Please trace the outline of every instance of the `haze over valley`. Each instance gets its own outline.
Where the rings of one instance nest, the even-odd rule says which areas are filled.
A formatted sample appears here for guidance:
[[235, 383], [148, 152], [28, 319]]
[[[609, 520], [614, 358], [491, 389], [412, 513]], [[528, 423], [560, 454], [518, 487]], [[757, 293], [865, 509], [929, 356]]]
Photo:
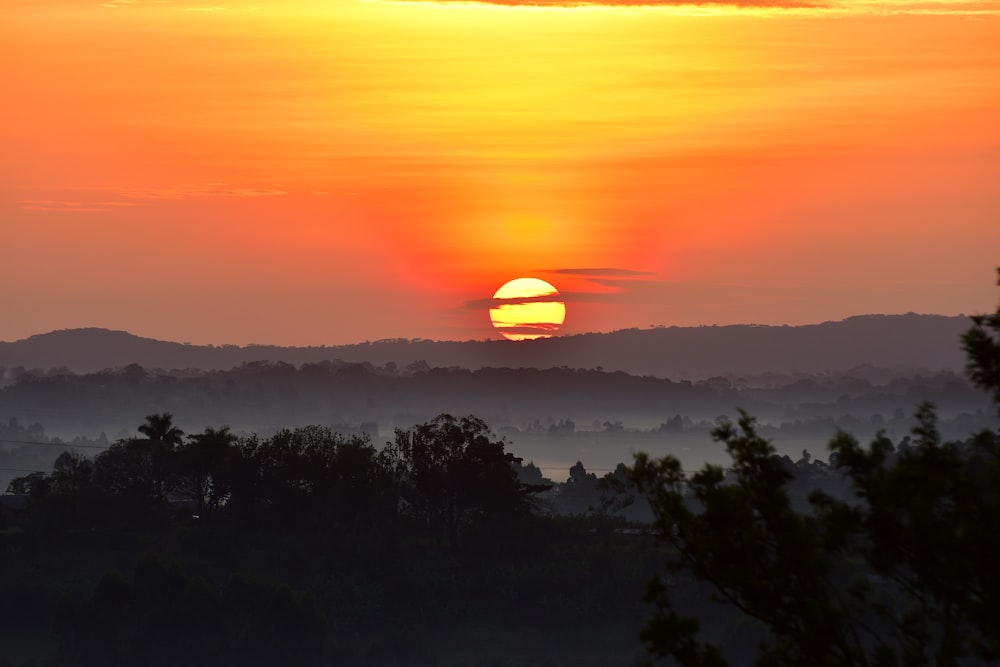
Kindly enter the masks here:
[[[41, 426], [46, 438], [83, 439], [88, 446], [130, 436], [142, 415], [169, 410], [187, 431], [226, 424], [239, 434], [271, 434], [282, 429], [318, 423], [346, 433], [368, 433], [377, 444], [391, 439], [395, 428], [408, 428], [442, 413], [479, 415], [508, 440], [517, 455], [536, 462], [553, 480], [562, 480], [576, 461], [604, 473], [641, 451], [677, 454], [689, 470], [726, 460], [726, 453], [708, 436], [720, 416], [734, 417], [738, 407], [757, 416], [781, 453], [798, 459], [805, 448], [823, 460], [827, 441], [841, 428], [867, 439], [880, 429], [898, 439], [910, 432], [912, 413], [922, 399], [937, 404], [945, 434], [958, 436], [991, 422], [989, 402], [964, 376], [958, 340], [969, 319], [912, 315], [869, 316], [805, 327], [712, 327], [635, 330], [512, 343], [501, 341], [386, 341], [328, 348], [197, 346], [150, 340], [107, 330], [65, 330], [1, 345], [0, 416], [23, 427]], [[59, 451], [0, 442], [8, 468], [47, 468]]]

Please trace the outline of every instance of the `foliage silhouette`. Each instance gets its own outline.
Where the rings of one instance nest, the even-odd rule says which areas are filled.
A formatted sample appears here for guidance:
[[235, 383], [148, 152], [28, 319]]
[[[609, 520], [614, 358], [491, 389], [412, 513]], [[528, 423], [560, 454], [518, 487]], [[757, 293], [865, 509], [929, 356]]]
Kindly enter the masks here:
[[188, 443], [179, 446], [175, 452], [176, 492], [180, 497], [193, 501], [198, 515], [208, 517], [222, 504], [230, 498], [234, 479], [237, 474], [239, 453], [236, 447], [237, 437], [230, 432], [229, 426], [218, 428], [206, 427], [202, 433], [188, 435]]
[[[1000, 552], [994, 531], [1000, 523], [1000, 432], [983, 431], [962, 442], [942, 442], [933, 406], [926, 402], [918, 407], [912, 441], [896, 444], [879, 434], [867, 448], [843, 431], [830, 443], [832, 463], [851, 483], [855, 498], [845, 501], [814, 490], [808, 511], [795, 511], [786, 490], [791, 476], [767, 440], [758, 435], [754, 419], [742, 411], [737, 424], [722, 422], [712, 436], [725, 444], [733, 462], [730, 470], [710, 465], [688, 477], [673, 456], [657, 460], [637, 454], [631, 477], [650, 500], [659, 536], [671, 547], [666, 576], [651, 582], [646, 597], [656, 608], [642, 635], [653, 658], [671, 657], [682, 665], [727, 665], [723, 651], [702, 636], [700, 619], [677, 608], [668, 583], [678, 576], [690, 576], [709, 585], [718, 600], [766, 627], [755, 665], [958, 665], [963, 660], [1000, 660], [1000, 575], [995, 564]], [[974, 327], [963, 337], [972, 379], [1000, 402], [1000, 308], [995, 315], [973, 317]]]
[[429, 526], [444, 533], [450, 546], [458, 548], [461, 528], [479, 520], [497, 523], [526, 512], [528, 507], [514, 468], [515, 456], [506, 452], [503, 440], [496, 437], [481, 419], [471, 416], [457, 418], [447, 414], [442, 414], [431, 421], [408, 430], [397, 430], [394, 444], [386, 448], [385, 456], [395, 470], [402, 500], [413, 514], [426, 521]]
[[[963, 334], [963, 347], [967, 356], [967, 371], [972, 380], [982, 389], [993, 393], [994, 402], [1000, 410], [1000, 307], [996, 313], [972, 316], [974, 326]], [[998, 285], [1000, 285], [1000, 268], [998, 268]]]

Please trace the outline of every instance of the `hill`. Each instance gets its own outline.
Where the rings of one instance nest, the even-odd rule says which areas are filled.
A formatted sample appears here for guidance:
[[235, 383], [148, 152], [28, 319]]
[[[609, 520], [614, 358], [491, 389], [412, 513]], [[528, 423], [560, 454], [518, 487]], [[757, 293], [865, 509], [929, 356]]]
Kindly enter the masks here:
[[909, 314], [856, 316], [842, 321], [802, 326], [773, 326], [745, 325], [635, 329], [561, 337], [517, 343], [506, 341], [443, 341], [395, 339], [341, 346], [287, 347], [260, 345], [238, 346], [191, 345], [139, 337], [125, 332], [94, 328], [59, 330], [0, 345], [0, 367], [67, 368], [75, 372], [90, 372], [137, 363], [146, 368], [220, 370], [259, 360], [300, 364], [340, 359], [349, 362], [367, 362], [380, 366], [391, 362], [403, 367], [422, 361], [433, 367], [457, 366], [474, 370], [487, 367], [592, 368], [677, 379], [695, 379], [719, 375], [843, 372], [864, 365], [907, 370], [960, 370], [964, 362], [958, 338], [969, 325], [969, 318]]

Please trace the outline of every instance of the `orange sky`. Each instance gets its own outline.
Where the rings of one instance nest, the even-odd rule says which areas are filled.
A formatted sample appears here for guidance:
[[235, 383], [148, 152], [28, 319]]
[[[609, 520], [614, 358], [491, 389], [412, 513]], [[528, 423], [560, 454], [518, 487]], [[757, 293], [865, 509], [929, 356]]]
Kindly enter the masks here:
[[866, 313], [972, 313], [996, 306], [995, 269], [1000, 263], [1000, 7], [996, 2], [834, 0], [820, 7], [788, 6], [533, 7], [441, 2], [161, 0], [142, 1], [0, 0], [0, 341], [60, 328], [97, 325], [159, 338], [200, 343], [334, 344], [394, 337], [493, 338], [486, 299], [510, 278], [536, 275], [567, 295], [566, 332], [678, 324], [809, 323]]

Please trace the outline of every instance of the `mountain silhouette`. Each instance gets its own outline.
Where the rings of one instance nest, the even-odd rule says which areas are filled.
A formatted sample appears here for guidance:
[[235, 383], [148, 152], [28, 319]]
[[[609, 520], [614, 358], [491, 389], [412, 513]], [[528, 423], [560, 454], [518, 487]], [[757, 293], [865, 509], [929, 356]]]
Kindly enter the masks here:
[[339, 359], [348, 362], [367, 362], [380, 366], [391, 362], [403, 367], [421, 361], [432, 367], [461, 367], [475, 370], [484, 367], [591, 368], [680, 379], [736, 374], [842, 372], [861, 366], [916, 370], [961, 370], [964, 359], [959, 343], [960, 334], [970, 325], [967, 317], [908, 314], [855, 316], [841, 321], [801, 326], [742, 325], [632, 329], [519, 342], [502, 341], [444, 341], [396, 339], [339, 346], [287, 347], [264, 345], [191, 345], [140, 337], [126, 332], [95, 328], [58, 330], [13, 342], [0, 342], [0, 366], [8, 368], [67, 368], [75, 372], [92, 372], [138, 364], [146, 368], [222, 370], [259, 360], [300, 364]]

